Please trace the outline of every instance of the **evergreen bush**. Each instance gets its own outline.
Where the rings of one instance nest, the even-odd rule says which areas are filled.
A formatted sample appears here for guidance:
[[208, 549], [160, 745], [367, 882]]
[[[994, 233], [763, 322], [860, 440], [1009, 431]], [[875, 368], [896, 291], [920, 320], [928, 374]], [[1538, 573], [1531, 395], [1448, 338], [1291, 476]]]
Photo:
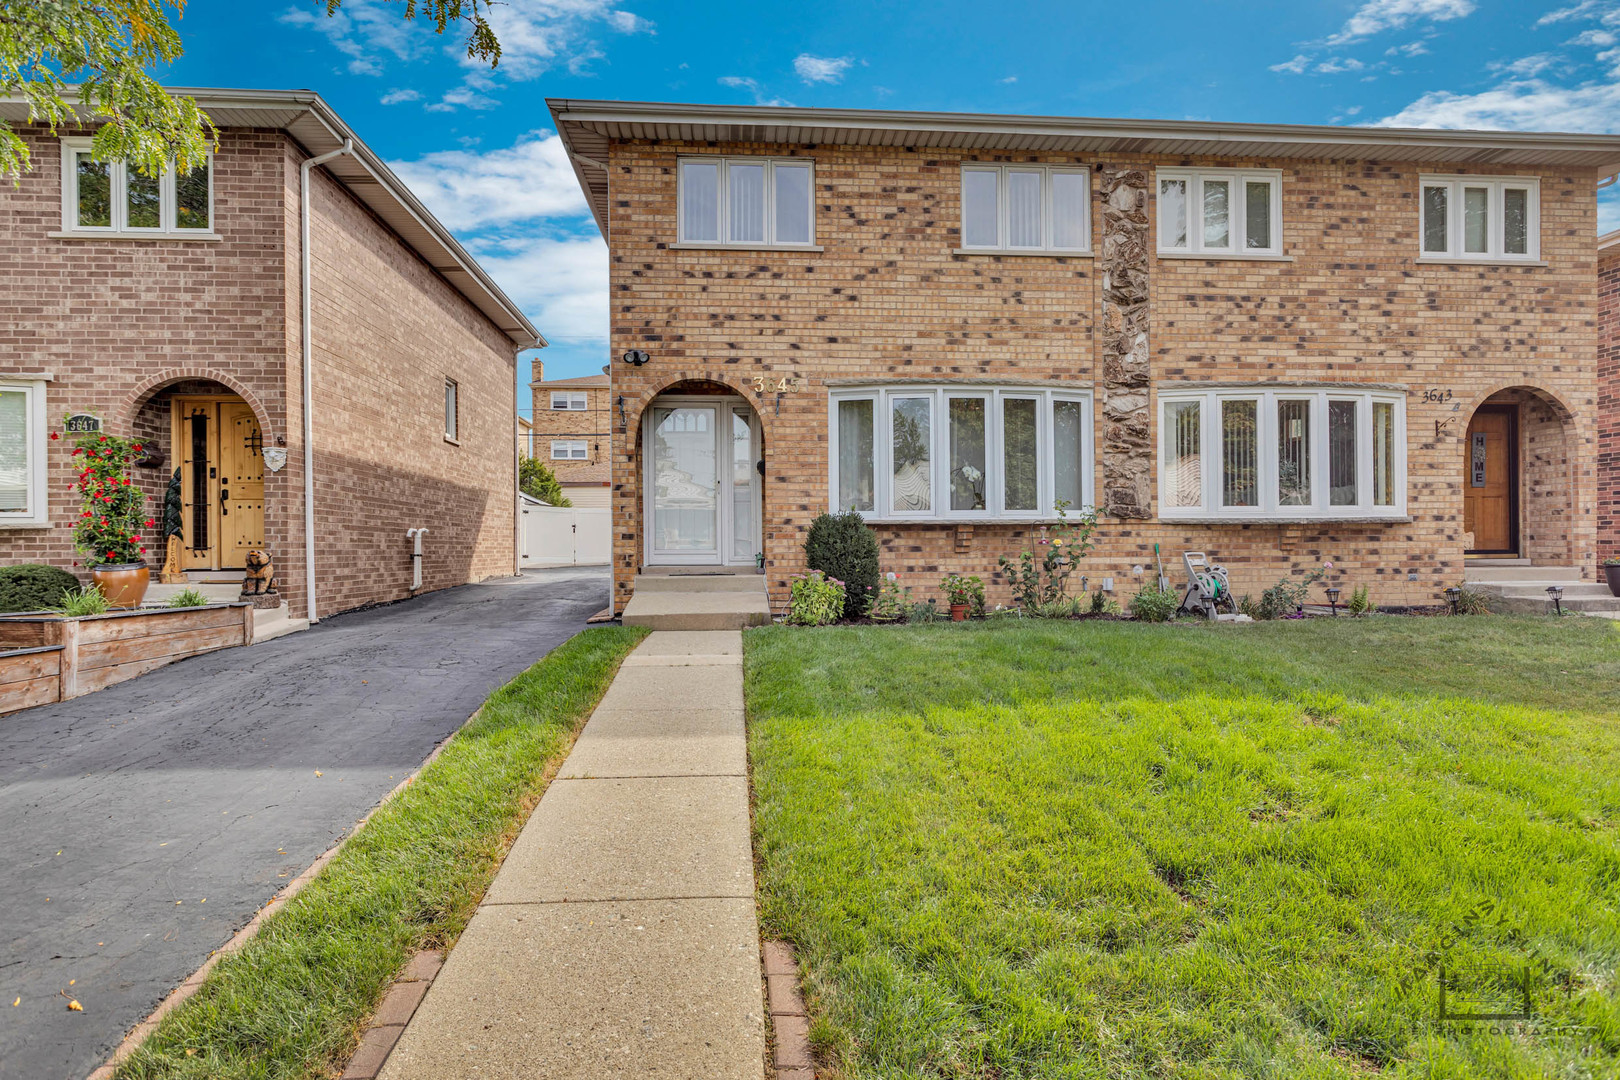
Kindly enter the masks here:
[[808, 569], [823, 571], [828, 577], [845, 583], [844, 617], [854, 619], [863, 617], [877, 593], [880, 578], [878, 545], [875, 533], [866, 525], [858, 512], [851, 511], [841, 514], [822, 513], [811, 524], [804, 544]]
[[53, 610], [62, 602], [64, 594], [79, 587], [79, 581], [71, 572], [39, 563], [0, 567], [0, 612], [7, 613]]

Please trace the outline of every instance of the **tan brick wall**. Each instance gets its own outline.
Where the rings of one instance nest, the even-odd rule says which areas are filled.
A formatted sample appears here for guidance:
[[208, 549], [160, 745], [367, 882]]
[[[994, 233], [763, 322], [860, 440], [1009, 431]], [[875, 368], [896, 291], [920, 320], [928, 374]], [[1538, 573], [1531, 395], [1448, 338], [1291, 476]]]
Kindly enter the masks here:
[[553, 385], [543, 382], [531, 383], [533, 422], [533, 440], [536, 454], [550, 465], [566, 467], [565, 463], [551, 460], [551, 439], [585, 439], [589, 456], [582, 461], [586, 464], [596, 464], [610, 460], [612, 420], [611, 389], [607, 386], [585, 387], [556, 385], [557, 392], [586, 393], [586, 407], [584, 411], [552, 410], [550, 404]]
[[1597, 456], [1598, 496], [1597, 513], [1598, 561], [1611, 557], [1620, 557], [1620, 245], [1611, 245], [1599, 254], [1600, 277], [1598, 309], [1599, 335], [1597, 370], [1599, 447]]
[[[615, 603], [626, 602], [642, 555], [638, 417], [655, 393], [684, 379], [711, 380], [745, 394], [761, 415], [767, 447], [765, 542], [772, 599], [781, 604], [789, 576], [802, 568], [802, 530], [827, 505], [827, 381], [851, 378], [1065, 380], [1100, 388], [1095, 331], [1101, 282], [1088, 258], [958, 256], [960, 151], [625, 142], [612, 146], [610, 182], [612, 356], [639, 347], [653, 356], [644, 368], [616, 368], [614, 394], [624, 396], [629, 435], [615, 447]], [[1267, 166], [1282, 168], [1285, 262], [1149, 260], [1153, 304], [1150, 343], [1155, 387], [1188, 380], [1399, 384], [1408, 388], [1408, 523], [1300, 525], [1198, 525], [1104, 519], [1098, 549], [1084, 569], [1094, 579], [1111, 574], [1123, 599], [1152, 576], [1153, 543], [1160, 542], [1175, 581], [1181, 550], [1203, 548], [1230, 567], [1237, 591], [1257, 593], [1282, 575], [1332, 559], [1341, 585], [1368, 584], [1381, 604], [1427, 604], [1462, 574], [1463, 437], [1472, 408], [1494, 393], [1523, 384], [1539, 388], [1566, 406], [1559, 451], [1525, 504], [1526, 527], [1548, 554], [1589, 564], [1594, 542], [1596, 299], [1594, 175], [1540, 170], [1544, 267], [1417, 265], [1417, 175], [1457, 168], [1355, 161], [1276, 161], [1019, 155], [986, 159], [1074, 164]], [[675, 250], [675, 161], [680, 152], [800, 155], [816, 161], [816, 239], [825, 252]], [[885, 566], [928, 595], [946, 570], [992, 576], [998, 558], [1027, 544], [1028, 525], [976, 523], [964, 530], [955, 524], [878, 526]], [[804, 389], [779, 395], [752, 392], [754, 375], [799, 375]], [[1556, 466], [1567, 485], [1544, 496], [1546, 476]], [[1448, 404], [1424, 404], [1425, 388], [1452, 392]], [[991, 602], [1008, 599], [1004, 583], [991, 580]]]

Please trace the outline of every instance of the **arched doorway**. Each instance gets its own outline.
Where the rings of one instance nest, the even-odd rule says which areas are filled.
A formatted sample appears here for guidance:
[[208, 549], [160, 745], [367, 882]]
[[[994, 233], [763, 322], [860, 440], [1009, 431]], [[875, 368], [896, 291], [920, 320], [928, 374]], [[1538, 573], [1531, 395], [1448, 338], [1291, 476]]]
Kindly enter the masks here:
[[1539, 564], [1564, 563], [1575, 560], [1576, 445], [1573, 416], [1564, 404], [1547, 392], [1534, 387], [1520, 386], [1497, 390], [1478, 405], [1469, 420], [1463, 447], [1463, 523], [1465, 555], [1487, 558], [1525, 558]]
[[763, 464], [764, 446], [760, 419], [748, 401], [726, 386], [709, 383], [680, 383], [656, 397], [643, 412], [641, 438], [643, 478], [644, 566], [716, 565], [721, 566], [753, 566], [762, 549]]

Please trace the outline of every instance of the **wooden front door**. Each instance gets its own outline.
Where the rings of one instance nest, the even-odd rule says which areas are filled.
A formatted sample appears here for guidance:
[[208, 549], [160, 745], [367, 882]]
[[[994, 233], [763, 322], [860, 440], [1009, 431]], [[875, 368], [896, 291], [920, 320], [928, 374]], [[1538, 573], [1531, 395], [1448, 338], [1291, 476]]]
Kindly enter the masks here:
[[236, 398], [176, 398], [173, 404], [173, 444], [181, 472], [182, 547], [181, 570], [222, 570], [244, 568], [246, 551], [263, 546], [264, 498], [262, 432], [250, 406]]
[[1470, 553], [1517, 555], [1517, 458], [1515, 406], [1481, 406], [1470, 421], [1464, 449], [1464, 528], [1474, 536]]

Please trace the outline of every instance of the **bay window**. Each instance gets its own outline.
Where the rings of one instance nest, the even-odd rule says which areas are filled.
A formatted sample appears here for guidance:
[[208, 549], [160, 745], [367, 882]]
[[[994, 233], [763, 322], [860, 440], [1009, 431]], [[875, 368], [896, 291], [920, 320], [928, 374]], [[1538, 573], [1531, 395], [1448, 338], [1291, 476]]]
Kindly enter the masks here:
[[1427, 259], [1453, 259], [1465, 261], [1539, 260], [1539, 182], [1533, 178], [1516, 178], [1421, 176], [1420, 181], [1420, 256]]
[[1084, 167], [962, 165], [962, 250], [972, 249], [1085, 254], [1090, 250], [1089, 224], [1090, 220], [1089, 171]]
[[880, 519], [1042, 518], [1051, 516], [1059, 499], [1075, 511], [1092, 503], [1092, 424], [1090, 391], [1034, 387], [962, 385], [897, 385], [833, 391], [830, 406], [830, 496], [838, 510], [856, 510]]
[[62, 139], [63, 185], [63, 229], [68, 232], [166, 236], [173, 235], [212, 238], [213, 212], [211, 155], [186, 173], [179, 173], [172, 163], [158, 176], [148, 176], [123, 161], [99, 162], [92, 157], [90, 138]]
[[813, 246], [813, 165], [805, 159], [737, 158], [707, 156], [681, 159], [678, 164], [678, 239], [681, 244], [742, 247]]
[[46, 459], [45, 382], [33, 381], [0, 382], [0, 527], [42, 527], [48, 524], [46, 484]]
[[1160, 517], [1245, 520], [1399, 516], [1405, 515], [1404, 395], [1398, 392], [1342, 390], [1326, 387], [1260, 387], [1185, 391], [1165, 390], [1159, 394]]
[[1158, 251], [1162, 255], [1260, 256], [1281, 254], [1281, 174], [1280, 170], [1190, 169], [1158, 169], [1157, 174]]

